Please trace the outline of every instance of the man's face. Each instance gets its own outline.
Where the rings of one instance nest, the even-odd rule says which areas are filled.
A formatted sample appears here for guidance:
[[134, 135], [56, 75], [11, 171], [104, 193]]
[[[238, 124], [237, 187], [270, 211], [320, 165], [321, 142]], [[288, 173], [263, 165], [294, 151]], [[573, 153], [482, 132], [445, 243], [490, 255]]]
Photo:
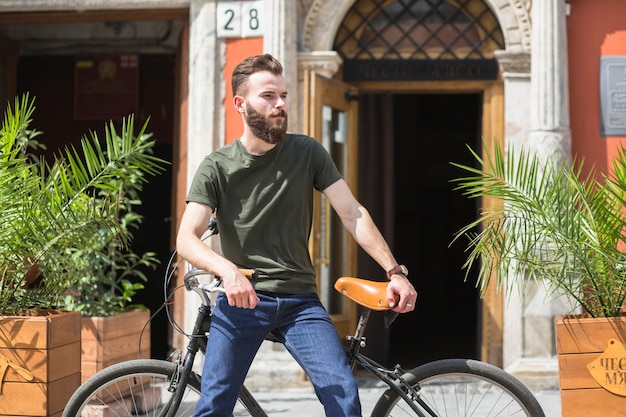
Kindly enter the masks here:
[[276, 144], [282, 142], [286, 135], [288, 120], [286, 111], [283, 109], [275, 109], [270, 115], [266, 116], [257, 111], [249, 104], [246, 105], [246, 121], [255, 136], [270, 144]]
[[253, 134], [260, 139], [270, 144], [277, 144], [285, 139], [288, 123], [286, 100], [287, 95], [286, 84], [284, 77], [267, 72], [258, 72], [249, 77], [248, 82], [245, 109], [245, 120]]

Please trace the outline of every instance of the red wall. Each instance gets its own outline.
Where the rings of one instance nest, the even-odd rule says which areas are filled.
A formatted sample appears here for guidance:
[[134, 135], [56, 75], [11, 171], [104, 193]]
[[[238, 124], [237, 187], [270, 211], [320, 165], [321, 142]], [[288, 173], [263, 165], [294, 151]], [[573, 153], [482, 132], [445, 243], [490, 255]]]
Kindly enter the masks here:
[[230, 142], [238, 138], [242, 132], [242, 125], [241, 116], [235, 110], [232, 103], [232, 94], [230, 82], [233, 69], [240, 62], [247, 57], [263, 53], [263, 38], [247, 38], [243, 39], [228, 39], [226, 45], [226, 61], [223, 72], [227, 90], [226, 97], [224, 103], [226, 114], [226, 143]]
[[609, 167], [617, 145], [626, 139], [626, 137], [603, 137], [600, 132], [600, 104], [599, 73], [601, 56], [626, 56], [626, 2], [622, 0], [604, 0], [600, 1], [580, 0], [570, 0], [571, 10], [567, 19], [568, 31], [568, 40], [570, 100], [570, 120], [572, 135], [573, 153], [579, 157], [585, 156], [585, 164], [588, 168], [593, 164], [599, 169], [604, 171]]

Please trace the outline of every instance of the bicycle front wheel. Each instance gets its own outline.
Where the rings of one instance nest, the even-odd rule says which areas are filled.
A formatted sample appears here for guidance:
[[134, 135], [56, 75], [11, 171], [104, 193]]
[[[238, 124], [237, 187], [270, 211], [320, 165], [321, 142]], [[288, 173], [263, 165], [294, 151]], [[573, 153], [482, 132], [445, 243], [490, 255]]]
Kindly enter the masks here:
[[[498, 367], [480, 361], [460, 359], [447, 359], [424, 364], [404, 374], [403, 379], [414, 389], [414, 393], [406, 393], [425, 416], [452, 417], [491, 417], [496, 416], [503, 417], [510, 416], [545, 417], [544, 412], [531, 391], [518, 380]], [[417, 415], [403, 398], [394, 390], [388, 389], [377, 402], [372, 412], [373, 417]], [[418, 404], [417, 395], [425, 403], [430, 411]]]
[[[176, 381], [180, 368], [174, 363], [161, 360], [147, 359], [141, 359], [123, 362], [104, 369], [91, 377], [80, 386], [70, 399], [63, 413], [63, 417], [113, 416], [117, 417], [132, 416], [162, 416], [174, 394], [172, 380]], [[200, 379], [197, 374], [192, 373], [177, 411], [174, 415], [178, 417], [192, 416], [194, 412], [196, 403], [200, 395]], [[245, 390], [243, 390], [234, 415], [249, 416], [247, 409], [249, 399], [243, 395]]]

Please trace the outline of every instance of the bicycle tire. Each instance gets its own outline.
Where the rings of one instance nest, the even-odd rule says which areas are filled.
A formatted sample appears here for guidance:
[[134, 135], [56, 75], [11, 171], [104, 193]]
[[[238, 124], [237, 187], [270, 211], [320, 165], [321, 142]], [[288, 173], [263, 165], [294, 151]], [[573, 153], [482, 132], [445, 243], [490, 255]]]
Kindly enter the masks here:
[[[419, 392], [420, 398], [434, 411], [436, 416], [457, 417], [525, 416], [530, 417], [545, 417], [543, 410], [532, 392], [516, 378], [497, 367], [480, 361], [460, 359], [444, 359], [421, 365], [401, 376], [412, 387]], [[384, 392], [375, 405], [371, 414], [372, 417], [389, 417], [399, 415], [417, 415], [396, 391], [389, 389]], [[432, 416], [424, 411], [424, 416]], [[413, 397], [409, 392], [409, 397]]]
[[[98, 415], [109, 415], [118, 417], [129, 416], [158, 416], [167, 402], [173, 395], [167, 388], [172, 376], [178, 372], [177, 365], [168, 361], [152, 359], [137, 359], [123, 362], [106, 368], [98, 372], [84, 382], [74, 393], [69, 400], [61, 417], [88, 417]], [[177, 417], [192, 416], [195, 410], [195, 405], [199, 396], [201, 383], [198, 375], [192, 372], [181, 403], [176, 413]], [[233, 416], [249, 416], [248, 407], [249, 397], [242, 392]]]

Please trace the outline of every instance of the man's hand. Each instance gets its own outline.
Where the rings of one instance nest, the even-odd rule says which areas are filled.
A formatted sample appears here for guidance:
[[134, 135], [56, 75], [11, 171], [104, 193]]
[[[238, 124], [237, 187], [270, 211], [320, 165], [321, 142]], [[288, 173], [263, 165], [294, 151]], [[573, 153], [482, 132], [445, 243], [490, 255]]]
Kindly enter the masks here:
[[394, 275], [387, 285], [386, 295], [390, 306], [392, 306], [392, 310], [399, 313], [406, 313], [414, 310], [417, 297], [417, 293], [413, 286], [407, 278], [400, 275]]
[[259, 299], [249, 279], [238, 269], [234, 269], [228, 276], [221, 276], [228, 300], [229, 306], [235, 306], [239, 308], [246, 308], [251, 309], [255, 308]]

